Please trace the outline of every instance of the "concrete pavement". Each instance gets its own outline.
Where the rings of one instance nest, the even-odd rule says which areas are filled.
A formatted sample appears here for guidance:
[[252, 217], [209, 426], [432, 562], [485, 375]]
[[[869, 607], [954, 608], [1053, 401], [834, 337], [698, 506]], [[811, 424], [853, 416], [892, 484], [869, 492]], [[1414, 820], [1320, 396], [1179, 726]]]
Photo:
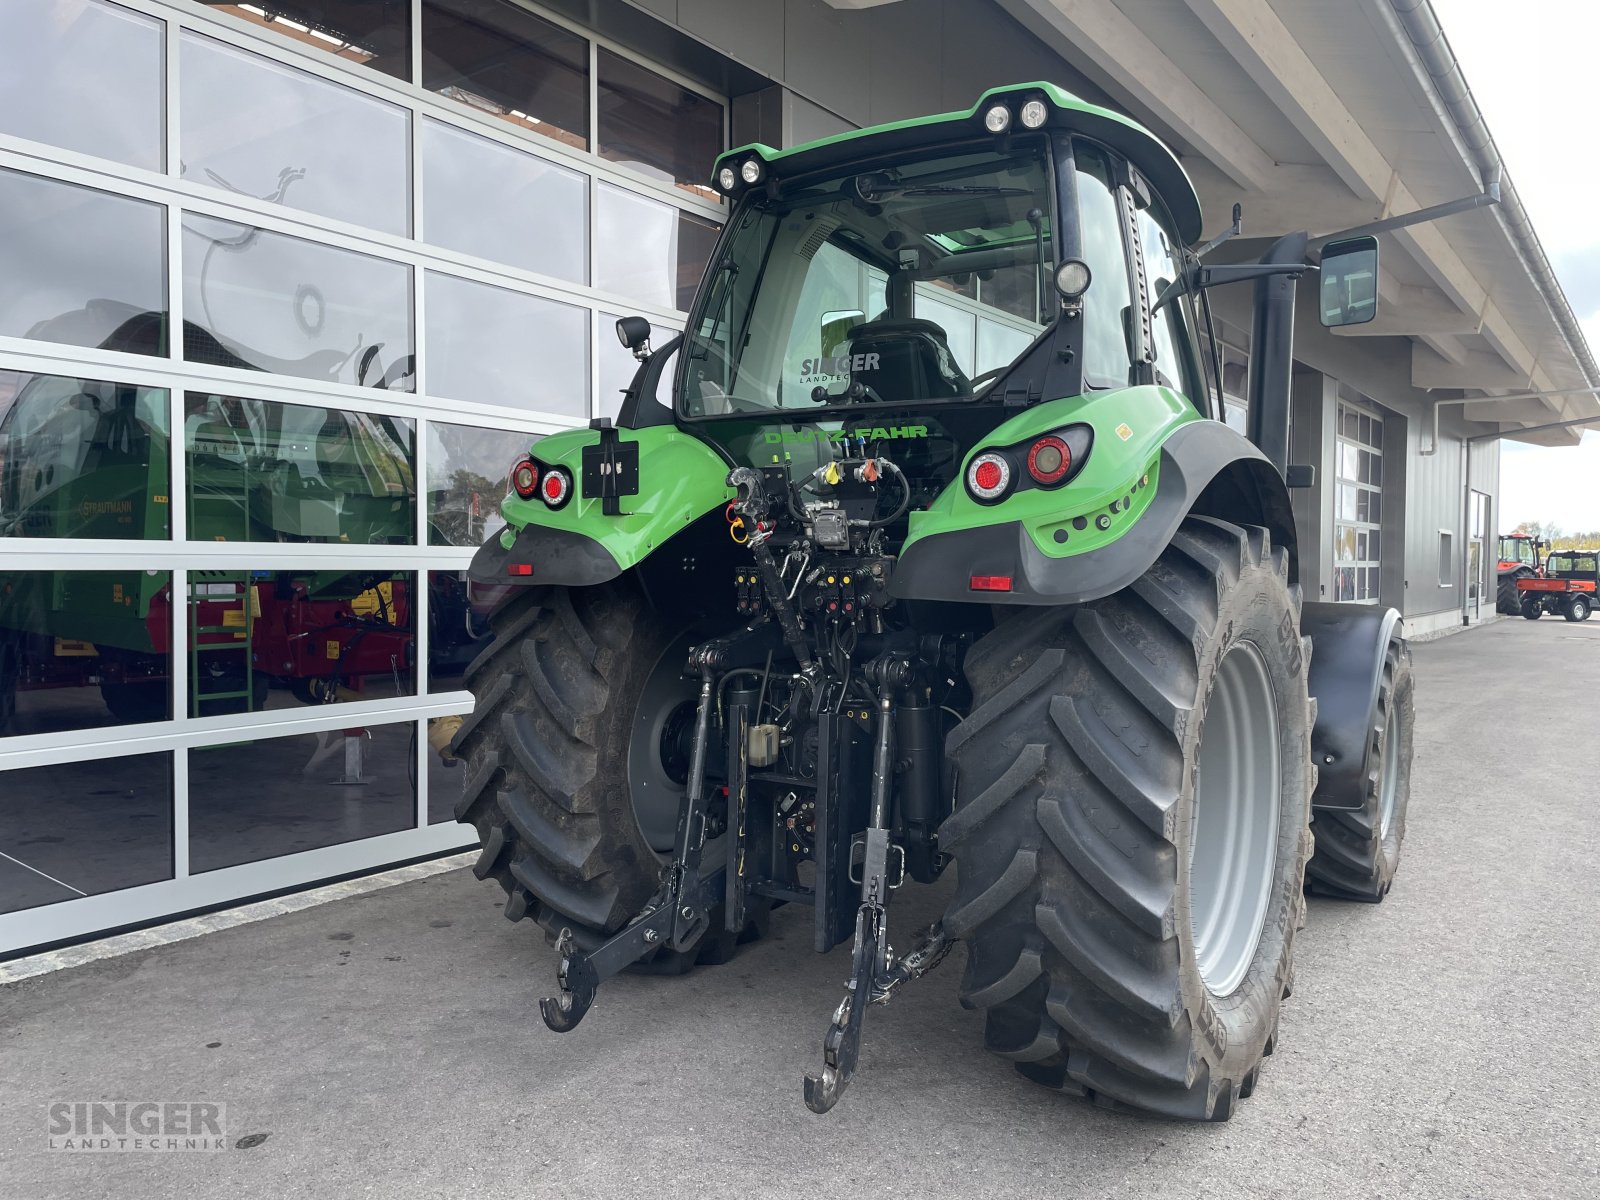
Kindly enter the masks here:
[[[552, 983], [555, 958], [531, 926], [504, 922], [498, 890], [461, 871], [0, 987], [0, 1193], [12, 1197], [595, 1196], [938, 1195], [942, 1196], [1566, 1198], [1600, 1196], [1600, 940], [1594, 916], [1600, 818], [1594, 697], [1600, 693], [1600, 624], [1510, 620], [1416, 648], [1419, 729], [1406, 855], [1391, 898], [1376, 908], [1313, 899], [1279, 1045], [1255, 1094], [1226, 1126], [1187, 1126], [1112, 1115], [1032, 1085], [980, 1049], [980, 1019], [955, 1004], [958, 958], [870, 1017], [862, 1073], [828, 1118], [806, 1112], [800, 1093], [848, 965], [848, 949], [813, 956], [803, 914], [779, 911], [772, 936], [729, 964], [676, 979], [619, 977], [573, 1035], [548, 1034], [534, 1006]], [[228, 1141], [266, 1133], [255, 1148], [207, 1154], [74, 1154], [44, 1150], [49, 1101], [197, 1099], [225, 1104]], [[902, 930], [935, 914], [948, 886], [912, 894], [892, 915]]]

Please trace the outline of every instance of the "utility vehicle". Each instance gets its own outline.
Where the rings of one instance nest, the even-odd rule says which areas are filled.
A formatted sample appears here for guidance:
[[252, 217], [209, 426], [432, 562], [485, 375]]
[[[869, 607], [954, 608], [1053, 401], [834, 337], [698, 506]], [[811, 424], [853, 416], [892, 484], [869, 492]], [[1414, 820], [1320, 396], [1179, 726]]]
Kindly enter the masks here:
[[1587, 621], [1600, 601], [1600, 550], [1554, 551], [1545, 558], [1543, 577], [1528, 576], [1517, 581], [1521, 613], [1527, 620], [1536, 620], [1547, 612], [1564, 616], [1570, 622]]
[[1515, 616], [1521, 609], [1521, 595], [1518, 589], [1518, 581], [1527, 578], [1543, 577], [1545, 573], [1541, 553], [1549, 549], [1549, 542], [1530, 535], [1516, 533], [1499, 537], [1497, 569], [1497, 612]]
[[[467, 673], [477, 703], [454, 743], [468, 764], [458, 812], [482, 837], [476, 873], [505, 889], [507, 916], [543, 925], [560, 949], [559, 992], [540, 1006], [551, 1029], [576, 1027], [606, 978], [633, 964], [668, 971], [722, 959], [783, 905], [808, 907], [815, 951], [853, 943], [849, 980], [803, 1094], [813, 1111], [830, 1109], [856, 1070], [865, 1013], [964, 944], [961, 1003], [986, 1013], [986, 1045], [1034, 1080], [1114, 1106], [1195, 1119], [1226, 1119], [1273, 1048], [1307, 881], [1336, 895], [1378, 902], [1392, 884], [1403, 834], [1412, 745], [1411, 660], [1393, 610], [1303, 602], [1289, 487], [1312, 479], [1287, 461], [1294, 281], [1314, 267], [1306, 233], [1279, 238], [1256, 265], [1205, 266], [1197, 195], [1171, 151], [1138, 125], [1045, 83], [990, 90], [971, 109], [851, 133], [785, 150], [754, 144], [721, 155], [711, 176], [731, 210], [682, 335], [652, 350], [643, 318], [616, 327], [641, 363], [616, 419], [544, 438], [511, 467], [503, 531], [478, 550], [471, 571], [497, 635]], [[1219, 420], [1216, 361], [1200, 352], [1207, 288], [1238, 279], [1257, 288], [1249, 438]], [[1377, 302], [1377, 243], [1369, 228], [1320, 246], [1320, 315], [1326, 325], [1370, 320]], [[895, 890], [950, 869], [957, 881], [943, 921], [917, 934], [889, 926]]]

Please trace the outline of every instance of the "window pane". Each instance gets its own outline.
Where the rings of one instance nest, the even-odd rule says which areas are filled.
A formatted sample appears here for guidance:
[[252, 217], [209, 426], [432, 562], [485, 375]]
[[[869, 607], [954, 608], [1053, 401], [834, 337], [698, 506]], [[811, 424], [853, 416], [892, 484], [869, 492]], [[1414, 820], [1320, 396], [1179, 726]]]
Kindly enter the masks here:
[[[1038, 270], [1034, 265], [1001, 267], [994, 270], [991, 277], [980, 280], [982, 303], [1039, 326], [1040, 291]], [[1047, 239], [1045, 253], [1050, 254], [1050, 247]]]
[[192, 214], [184, 214], [185, 357], [191, 361], [392, 390], [411, 390], [414, 367], [410, 269], [400, 264], [248, 226]]
[[469, 593], [466, 571], [429, 571], [430, 644], [427, 680], [430, 693], [464, 689], [463, 673], [470, 662], [486, 647], [493, 636], [489, 627], [487, 606], [481, 602], [474, 603]]
[[168, 720], [171, 715], [169, 692], [171, 633], [170, 573], [163, 571], [7, 571], [0, 575], [0, 734], [41, 733]]
[[115, 5], [89, 0], [66, 4], [53, 0], [6, 0], [0, 7], [0, 132], [155, 171], [162, 170], [163, 58], [164, 23]]
[[672, 206], [600, 182], [597, 186], [596, 287], [641, 301], [687, 311], [714, 247], [720, 229], [716, 223], [684, 212]]
[[229, 3], [222, 0], [200, 0], [207, 5], [269, 29], [303, 47], [307, 46], [405, 81], [411, 78], [410, 48], [411, 0], [273, 0], [256, 3]]
[[432, 394], [481, 403], [583, 417], [589, 412], [588, 371], [589, 348], [588, 313], [582, 308], [429, 271], [427, 314], [428, 391]]
[[715, 222], [680, 211], [678, 215], [678, 243], [676, 281], [676, 308], [687, 312], [699, 287], [721, 231], [721, 226]]
[[167, 391], [104, 381], [0, 371], [0, 537], [156, 539], [169, 537]]
[[[614, 334], [618, 314], [600, 312], [598, 376], [599, 380], [599, 415], [615, 419], [621, 407], [623, 396], [640, 364], [626, 348], [622, 346]], [[666, 408], [671, 408], [670, 390], [677, 353], [675, 349], [664, 366], [654, 401]], [[678, 334], [679, 330], [652, 322], [651, 344], [658, 349]]]
[[0, 912], [12, 912], [173, 878], [172, 756], [162, 752], [35, 767], [0, 773], [0, 793], [6, 797], [0, 808]]
[[923, 286], [915, 290], [913, 298], [913, 313], [916, 318], [932, 321], [944, 330], [949, 350], [964, 374], [970, 377], [978, 372], [975, 366], [976, 348], [976, 317], [972, 312], [934, 299]]
[[539, 439], [532, 434], [431, 422], [427, 424], [429, 543], [433, 545], [478, 546], [504, 526], [499, 509], [507, 490], [507, 476], [514, 461]]
[[715, 157], [723, 150], [723, 106], [602, 47], [597, 50], [598, 139], [600, 156], [610, 161], [619, 162], [713, 200], [721, 198], [707, 183]]
[[0, 335], [148, 354], [165, 354], [165, 211], [162, 206], [0, 168], [0, 310]]
[[976, 371], [980, 374], [1009, 364], [1025, 350], [1037, 335], [1011, 326], [1005, 326], [989, 320], [980, 319], [978, 323]]
[[422, 0], [422, 87], [445, 95], [482, 112], [581, 149], [588, 149], [588, 41], [505, 0]]
[[[1186, 379], [1187, 369], [1181, 350], [1188, 340], [1183, 323], [1182, 301], [1173, 301], [1156, 314], [1152, 327], [1152, 334], [1157, 382], [1188, 394], [1191, 388]], [[1138, 214], [1138, 223], [1149, 283], [1149, 296], [1152, 304], [1168, 284], [1176, 280], [1180, 272], [1174, 251], [1176, 236], [1170, 236], [1152, 211], [1146, 208]]]
[[185, 396], [185, 443], [188, 451], [189, 539], [200, 541], [325, 542], [404, 545], [415, 541], [414, 422], [407, 419], [191, 392]]
[[435, 245], [535, 272], [585, 284], [588, 278], [588, 227], [587, 180], [583, 175], [534, 156], [434, 121], [424, 121], [422, 149], [426, 203], [424, 207], [425, 239]]
[[462, 760], [448, 753], [448, 741], [459, 727], [460, 717], [434, 717], [427, 721], [427, 732], [431, 753], [427, 756], [429, 785], [426, 820], [429, 825], [456, 822], [454, 806], [462, 793], [465, 776], [465, 771]]
[[1117, 206], [1107, 162], [1099, 151], [1081, 142], [1075, 144], [1083, 256], [1091, 272], [1090, 292], [1085, 295], [1084, 370], [1086, 382], [1097, 386], [1120, 387], [1129, 382], [1130, 362], [1123, 322], [1125, 312], [1132, 303]]
[[191, 634], [189, 716], [205, 716], [414, 695], [413, 573], [306, 569], [255, 571], [191, 571], [187, 612]]
[[406, 722], [191, 749], [189, 753], [189, 851], [191, 872], [198, 873], [398, 831], [415, 826], [415, 722]]
[[405, 110], [303, 72], [196, 35], [186, 34], [182, 42], [181, 165], [186, 180], [281, 203], [288, 207], [401, 235], [409, 232], [409, 118]]

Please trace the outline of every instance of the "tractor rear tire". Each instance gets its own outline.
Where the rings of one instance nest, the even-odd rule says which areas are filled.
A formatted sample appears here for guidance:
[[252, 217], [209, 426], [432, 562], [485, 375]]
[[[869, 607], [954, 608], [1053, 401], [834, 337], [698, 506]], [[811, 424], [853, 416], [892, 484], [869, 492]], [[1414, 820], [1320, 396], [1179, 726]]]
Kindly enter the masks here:
[[1532, 597], [1524, 597], [1521, 604], [1521, 615], [1526, 619], [1531, 621], [1538, 620], [1543, 614], [1543, 605], [1541, 601]]
[[1532, 577], [1532, 572], [1524, 568], [1498, 577], [1496, 610], [1503, 615], [1516, 615], [1520, 612], [1521, 598], [1516, 584], [1519, 579]]
[[1254, 1089], [1264, 1056], [1273, 1050], [1281, 1001], [1291, 987], [1293, 939], [1304, 915], [1303, 874], [1310, 850], [1309, 801], [1316, 780], [1310, 757], [1309, 642], [1299, 633], [1300, 590], [1288, 584], [1288, 553], [1270, 545], [1266, 530], [1191, 517], [1144, 576], [1119, 593], [1084, 605], [1013, 610], [966, 657], [973, 709], [946, 739], [957, 782], [956, 809], [941, 828], [941, 849], [955, 857], [959, 885], [944, 926], [968, 945], [961, 1003], [986, 1012], [985, 1044], [1032, 1080], [1114, 1107], [1188, 1119], [1222, 1120]]
[[1314, 852], [1307, 868], [1307, 889], [1315, 894], [1378, 904], [1390, 890], [1400, 860], [1408, 805], [1413, 741], [1414, 701], [1410, 650], [1401, 640], [1389, 643], [1371, 731], [1364, 805], [1358, 810], [1319, 809], [1313, 811]]
[[1568, 601], [1563, 614], [1567, 621], [1576, 623], [1586, 621], [1590, 617], [1593, 607], [1588, 595], [1581, 593], [1576, 593]]
[[170, 688], [166, 680], [143, 680], [131, 682], [102, 682], [100, 688], [102, 699], [109, 713], [120, 723], [133, 724], [168, 720], [171, 715], [169, 694]]
[[[663, 744], [663, 723], [671, 713], [681, 730], [684, 702], [692, 716], [695, 686], [678, 678], [686, 649], [686, 629], [654, 612], [635, 581], [626, 578], [594, 587], [521, 589], [490, 619], [494, 638], [466, 670], [465, 681], [477, 703], [451, 745], [467, 766], [455, 815], [478, 830], [482, 850], [473, 871], [480, 879], [493, 878], [506, 892], [505, 916], [514, 922], [531, 916], [552, 940], [568, 928], [579, 949], [591, 949], [637, 914], [660, 886], [676, 819], [677, 794], [667, 795], [664, 775], [651, 808], [638, 807], [629, 774], [635, 738]], [[754, 926], [738, 938], [720, 933], [721, 910], [698, 945], [685, 952], [657, 951], [648, 964], [655, 970], [674, 974], [700, 962], [721, 962]], [[711, 840], [704, 851], [708, 867], [716, 864], [717, 845]], [[641, 825], [641, 812], [651, 813], [651, 831]]]

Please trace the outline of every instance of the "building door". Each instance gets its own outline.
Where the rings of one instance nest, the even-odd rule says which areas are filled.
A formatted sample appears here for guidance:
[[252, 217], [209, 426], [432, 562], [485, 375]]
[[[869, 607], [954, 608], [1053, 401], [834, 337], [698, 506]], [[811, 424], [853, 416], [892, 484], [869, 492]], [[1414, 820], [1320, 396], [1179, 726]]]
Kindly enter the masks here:
[[1475, 489], [1471, 494], [1471, 529], [1469, 541], [1469, 577], [1470, 597], [1474, 616], [1480, 615], [1485, 598], [1496, 596], [1496, 582], [1491, 574], [1495, 561], [1490, 558], [1487, 543], [1487, 533], [1490, 496]]
[[1341, 386], [1338, 413], [1333, 579], [1335, 600], [1377, 603], [1380, 592], [1383, 442], [1384, 420], [1368, 409], [1343, 397], [1354, 394]]

